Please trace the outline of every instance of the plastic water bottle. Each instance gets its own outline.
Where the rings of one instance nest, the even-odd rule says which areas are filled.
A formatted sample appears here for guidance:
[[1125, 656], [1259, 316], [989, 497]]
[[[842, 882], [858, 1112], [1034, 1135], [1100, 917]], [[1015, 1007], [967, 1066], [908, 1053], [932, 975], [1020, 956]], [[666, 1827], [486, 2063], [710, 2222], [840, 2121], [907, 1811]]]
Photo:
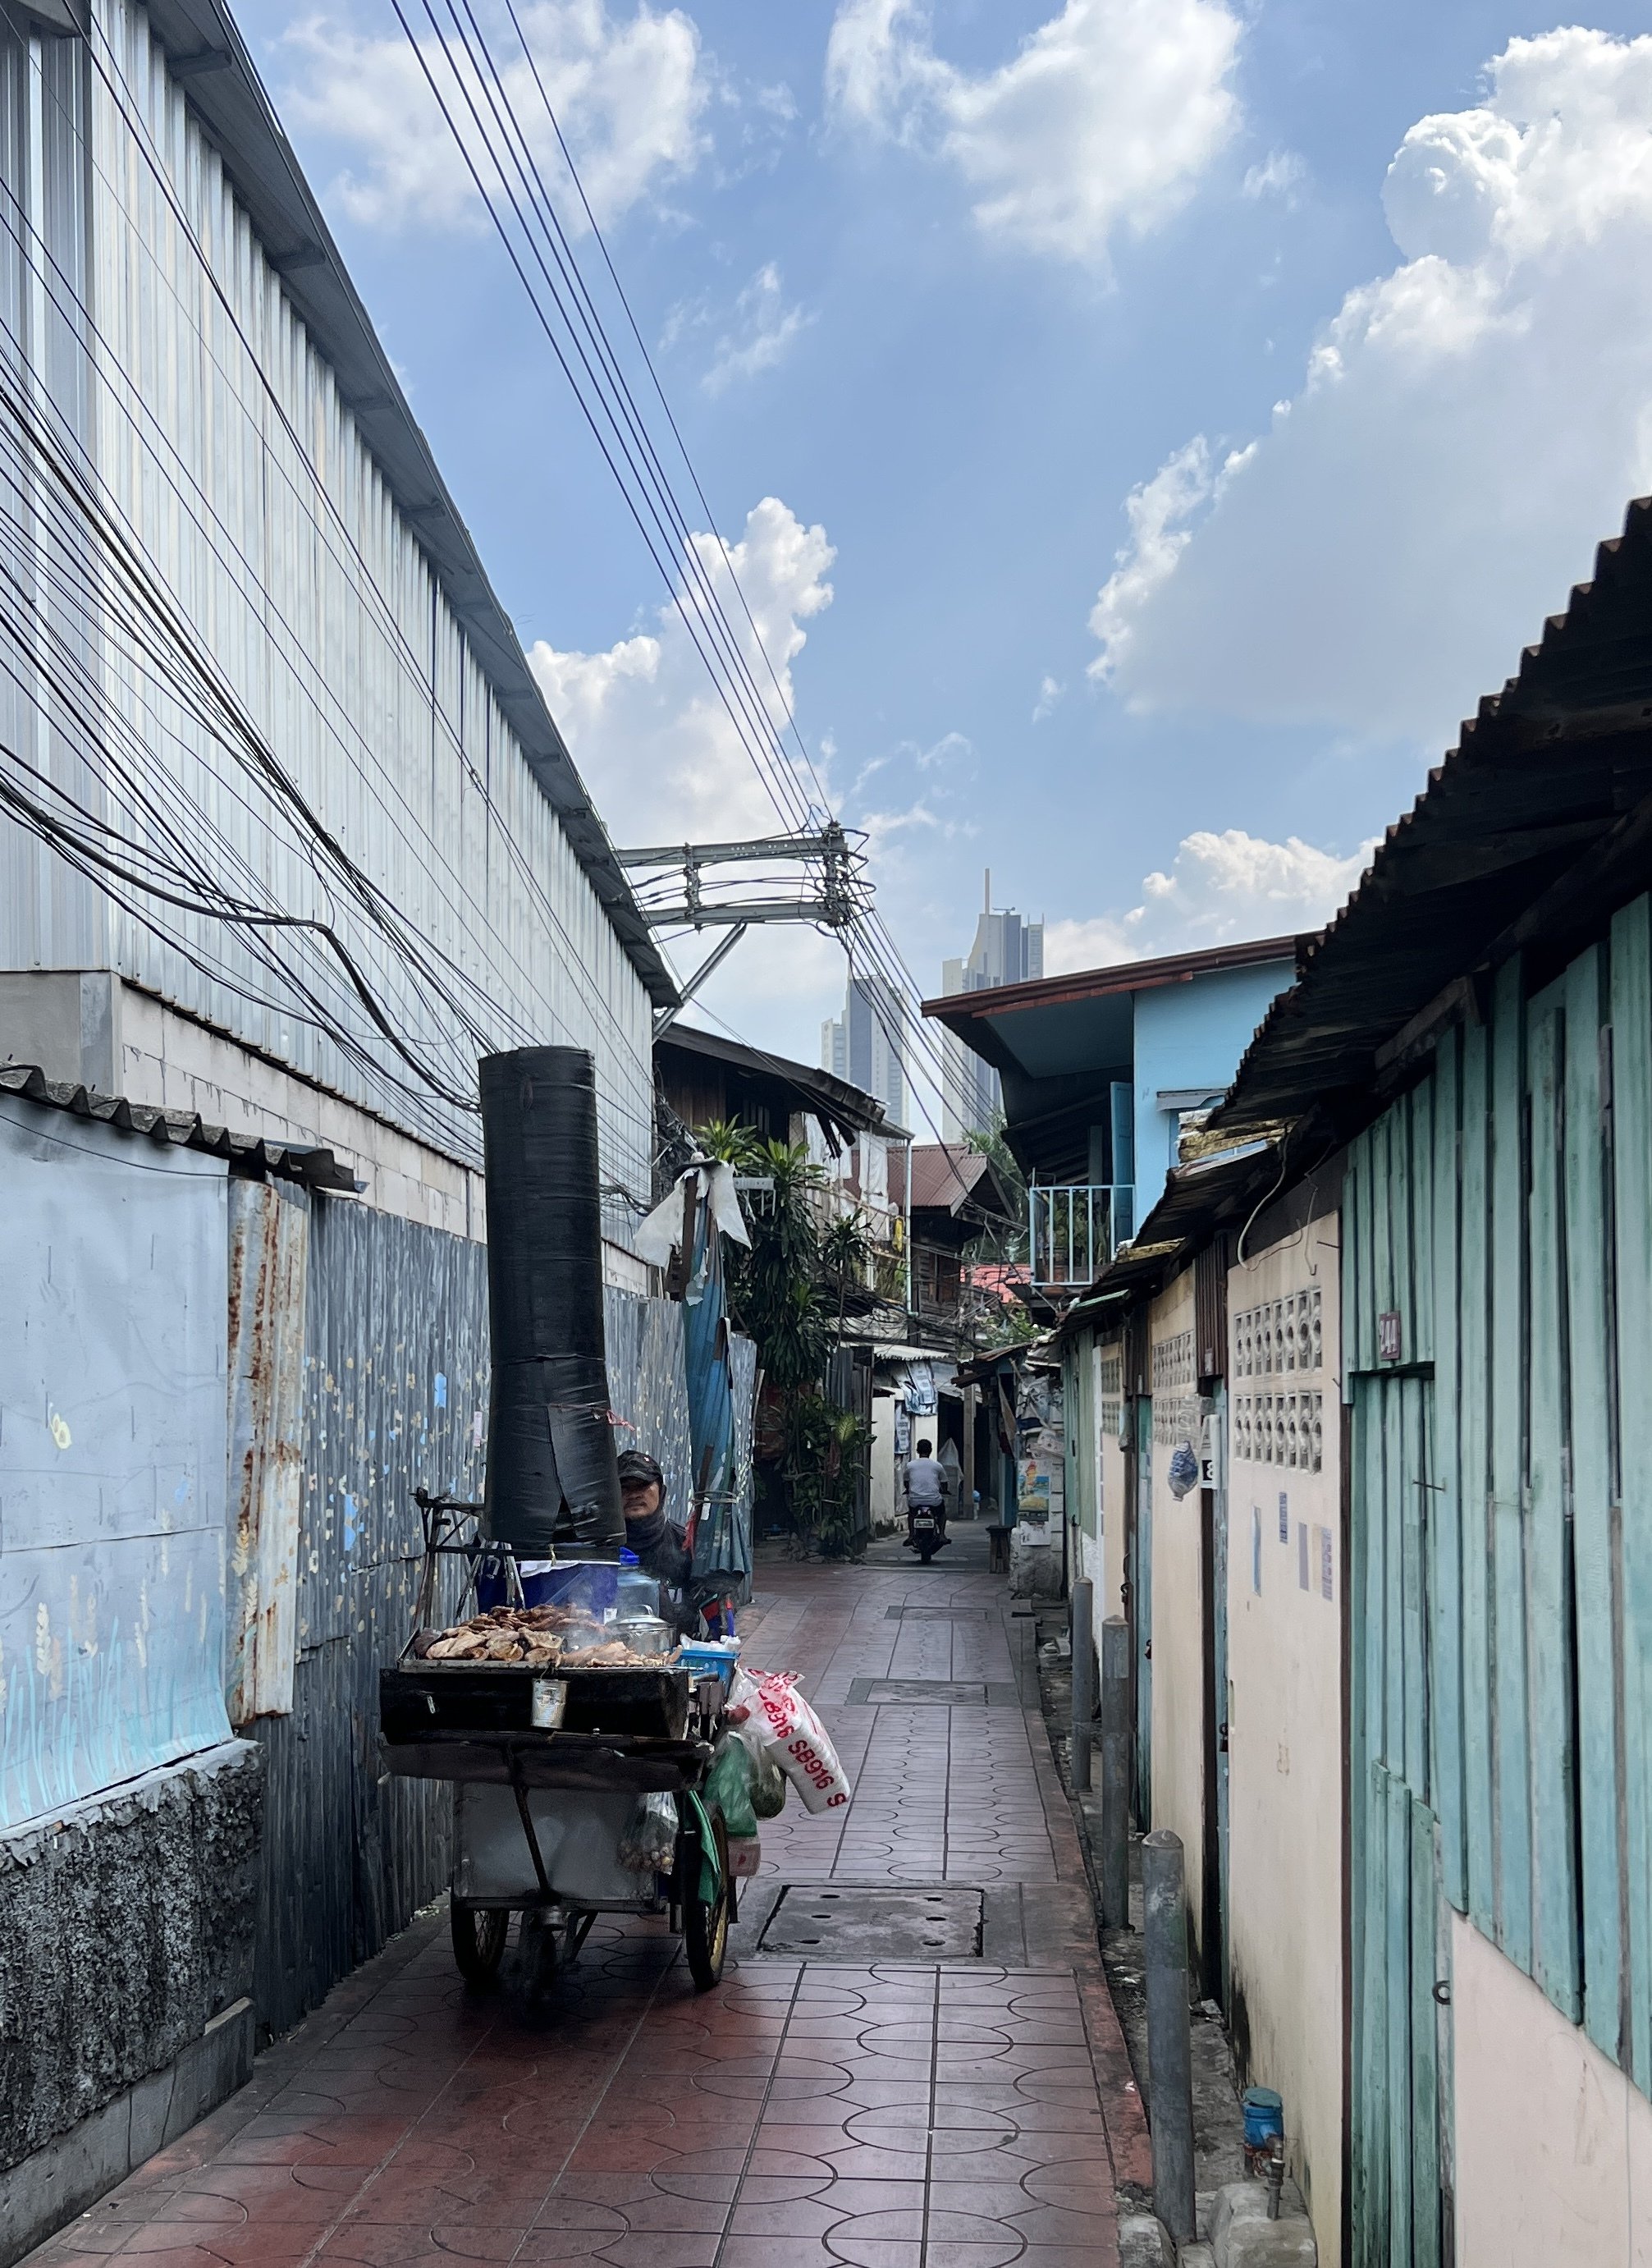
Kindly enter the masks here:
[[623, 1548], [620, 1555], [617, 1598], [618, 1619], [626, 1620], [643, 1616], [657, 1616], [660, 1611], [658, 1582], [641, 1572], [636, 1555]]

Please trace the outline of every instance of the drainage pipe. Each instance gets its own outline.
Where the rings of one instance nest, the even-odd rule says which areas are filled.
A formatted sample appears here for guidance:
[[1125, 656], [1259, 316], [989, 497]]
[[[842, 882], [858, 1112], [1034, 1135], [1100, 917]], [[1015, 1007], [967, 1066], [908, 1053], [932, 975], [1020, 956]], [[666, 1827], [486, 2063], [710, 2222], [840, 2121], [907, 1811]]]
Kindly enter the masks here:
[[1156, 1830], [1145, 1836], [1142, 1845], [1149, 2069], [1149, 2101], [1155, 2211], [1179, 2248], [1195, 2236], [1194, 2178], [1187, 1932], [1182, 1841], [1171, 1830]]

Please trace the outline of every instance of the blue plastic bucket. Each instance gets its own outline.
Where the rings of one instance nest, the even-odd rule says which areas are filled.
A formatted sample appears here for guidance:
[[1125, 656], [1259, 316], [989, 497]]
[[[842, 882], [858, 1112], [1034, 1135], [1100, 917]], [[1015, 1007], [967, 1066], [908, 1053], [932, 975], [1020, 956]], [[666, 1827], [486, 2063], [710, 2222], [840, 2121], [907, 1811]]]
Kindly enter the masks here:
[[1245, 2090], [1242, 2099], [1245, 2146], [1249, 2150], [1266, 2150], [1274, 2139], [1283, 2135], [1283, 2108], [1281, 2095], [1270, 2088], [1253, 2087]]
[[679, 1663], [694, 1675], [717, 1675], [726, 1688], [731, 1683], [732, 1675], [740, 1648], [738, 1640], [721, 1642], [684, 1641], [679, 1648]]

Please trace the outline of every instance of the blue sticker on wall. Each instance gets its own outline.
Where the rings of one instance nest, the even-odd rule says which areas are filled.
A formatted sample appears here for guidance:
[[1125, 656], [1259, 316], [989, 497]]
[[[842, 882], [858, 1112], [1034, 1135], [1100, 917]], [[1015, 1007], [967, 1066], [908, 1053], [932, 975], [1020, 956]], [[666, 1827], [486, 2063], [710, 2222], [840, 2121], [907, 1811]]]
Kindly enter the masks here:
[[437, 1409], [444, 1409], [447, 1405], [447, 1380], [445, 1374], [439, 1373], [435, 1374], [434, 1386], [434, 1403]]

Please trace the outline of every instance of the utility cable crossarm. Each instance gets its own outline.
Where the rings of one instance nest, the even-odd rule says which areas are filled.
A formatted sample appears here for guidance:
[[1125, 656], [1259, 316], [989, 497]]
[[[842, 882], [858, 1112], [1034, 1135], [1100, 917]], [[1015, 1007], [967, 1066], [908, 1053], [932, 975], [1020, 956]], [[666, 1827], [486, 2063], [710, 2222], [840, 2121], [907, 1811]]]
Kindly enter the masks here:
[[[870, 894], [861, 874], [865, 861], [857, 843], [841, 826], [833, 821], [821, 830], [735, 841], [654, 846], [616, 850], [617, 860], [629, 871], [654, 870], [654, 881], [642, 885], [637, 900], [646, 920], [655, 929], [781, 920], [807, 922], [841, 931], [863, 916]], [[703, 881], [705, 869], [743, 862], [804, 866], [803, 894], [797, 897], [718, 898], [708, 896]], [[681, 900], [663, 906], [648, 896], [649, 889], [681, 876]], [[773, 874], [757, 879], [777, 884], [792, 880], [789, 875]]]
[[670, 867], [690, 863], [704, 865], [767, 858], [785, 859], [815, 858], [864, 863], [857, 848], [850, 849], [851, 839], [856, 843], [865, 839], [833, 823], [816, 833], [796, 833], [733, 842], [672, 844], [614, 851], [618, 862], [625, 867]]
[[802, 923], [812, 925], [829, 923], [836, 918], [826, 897], [760, 899], [713, 903], [687, 902], [643, 909], [650, 928], [686, 929], [780, 921]]

